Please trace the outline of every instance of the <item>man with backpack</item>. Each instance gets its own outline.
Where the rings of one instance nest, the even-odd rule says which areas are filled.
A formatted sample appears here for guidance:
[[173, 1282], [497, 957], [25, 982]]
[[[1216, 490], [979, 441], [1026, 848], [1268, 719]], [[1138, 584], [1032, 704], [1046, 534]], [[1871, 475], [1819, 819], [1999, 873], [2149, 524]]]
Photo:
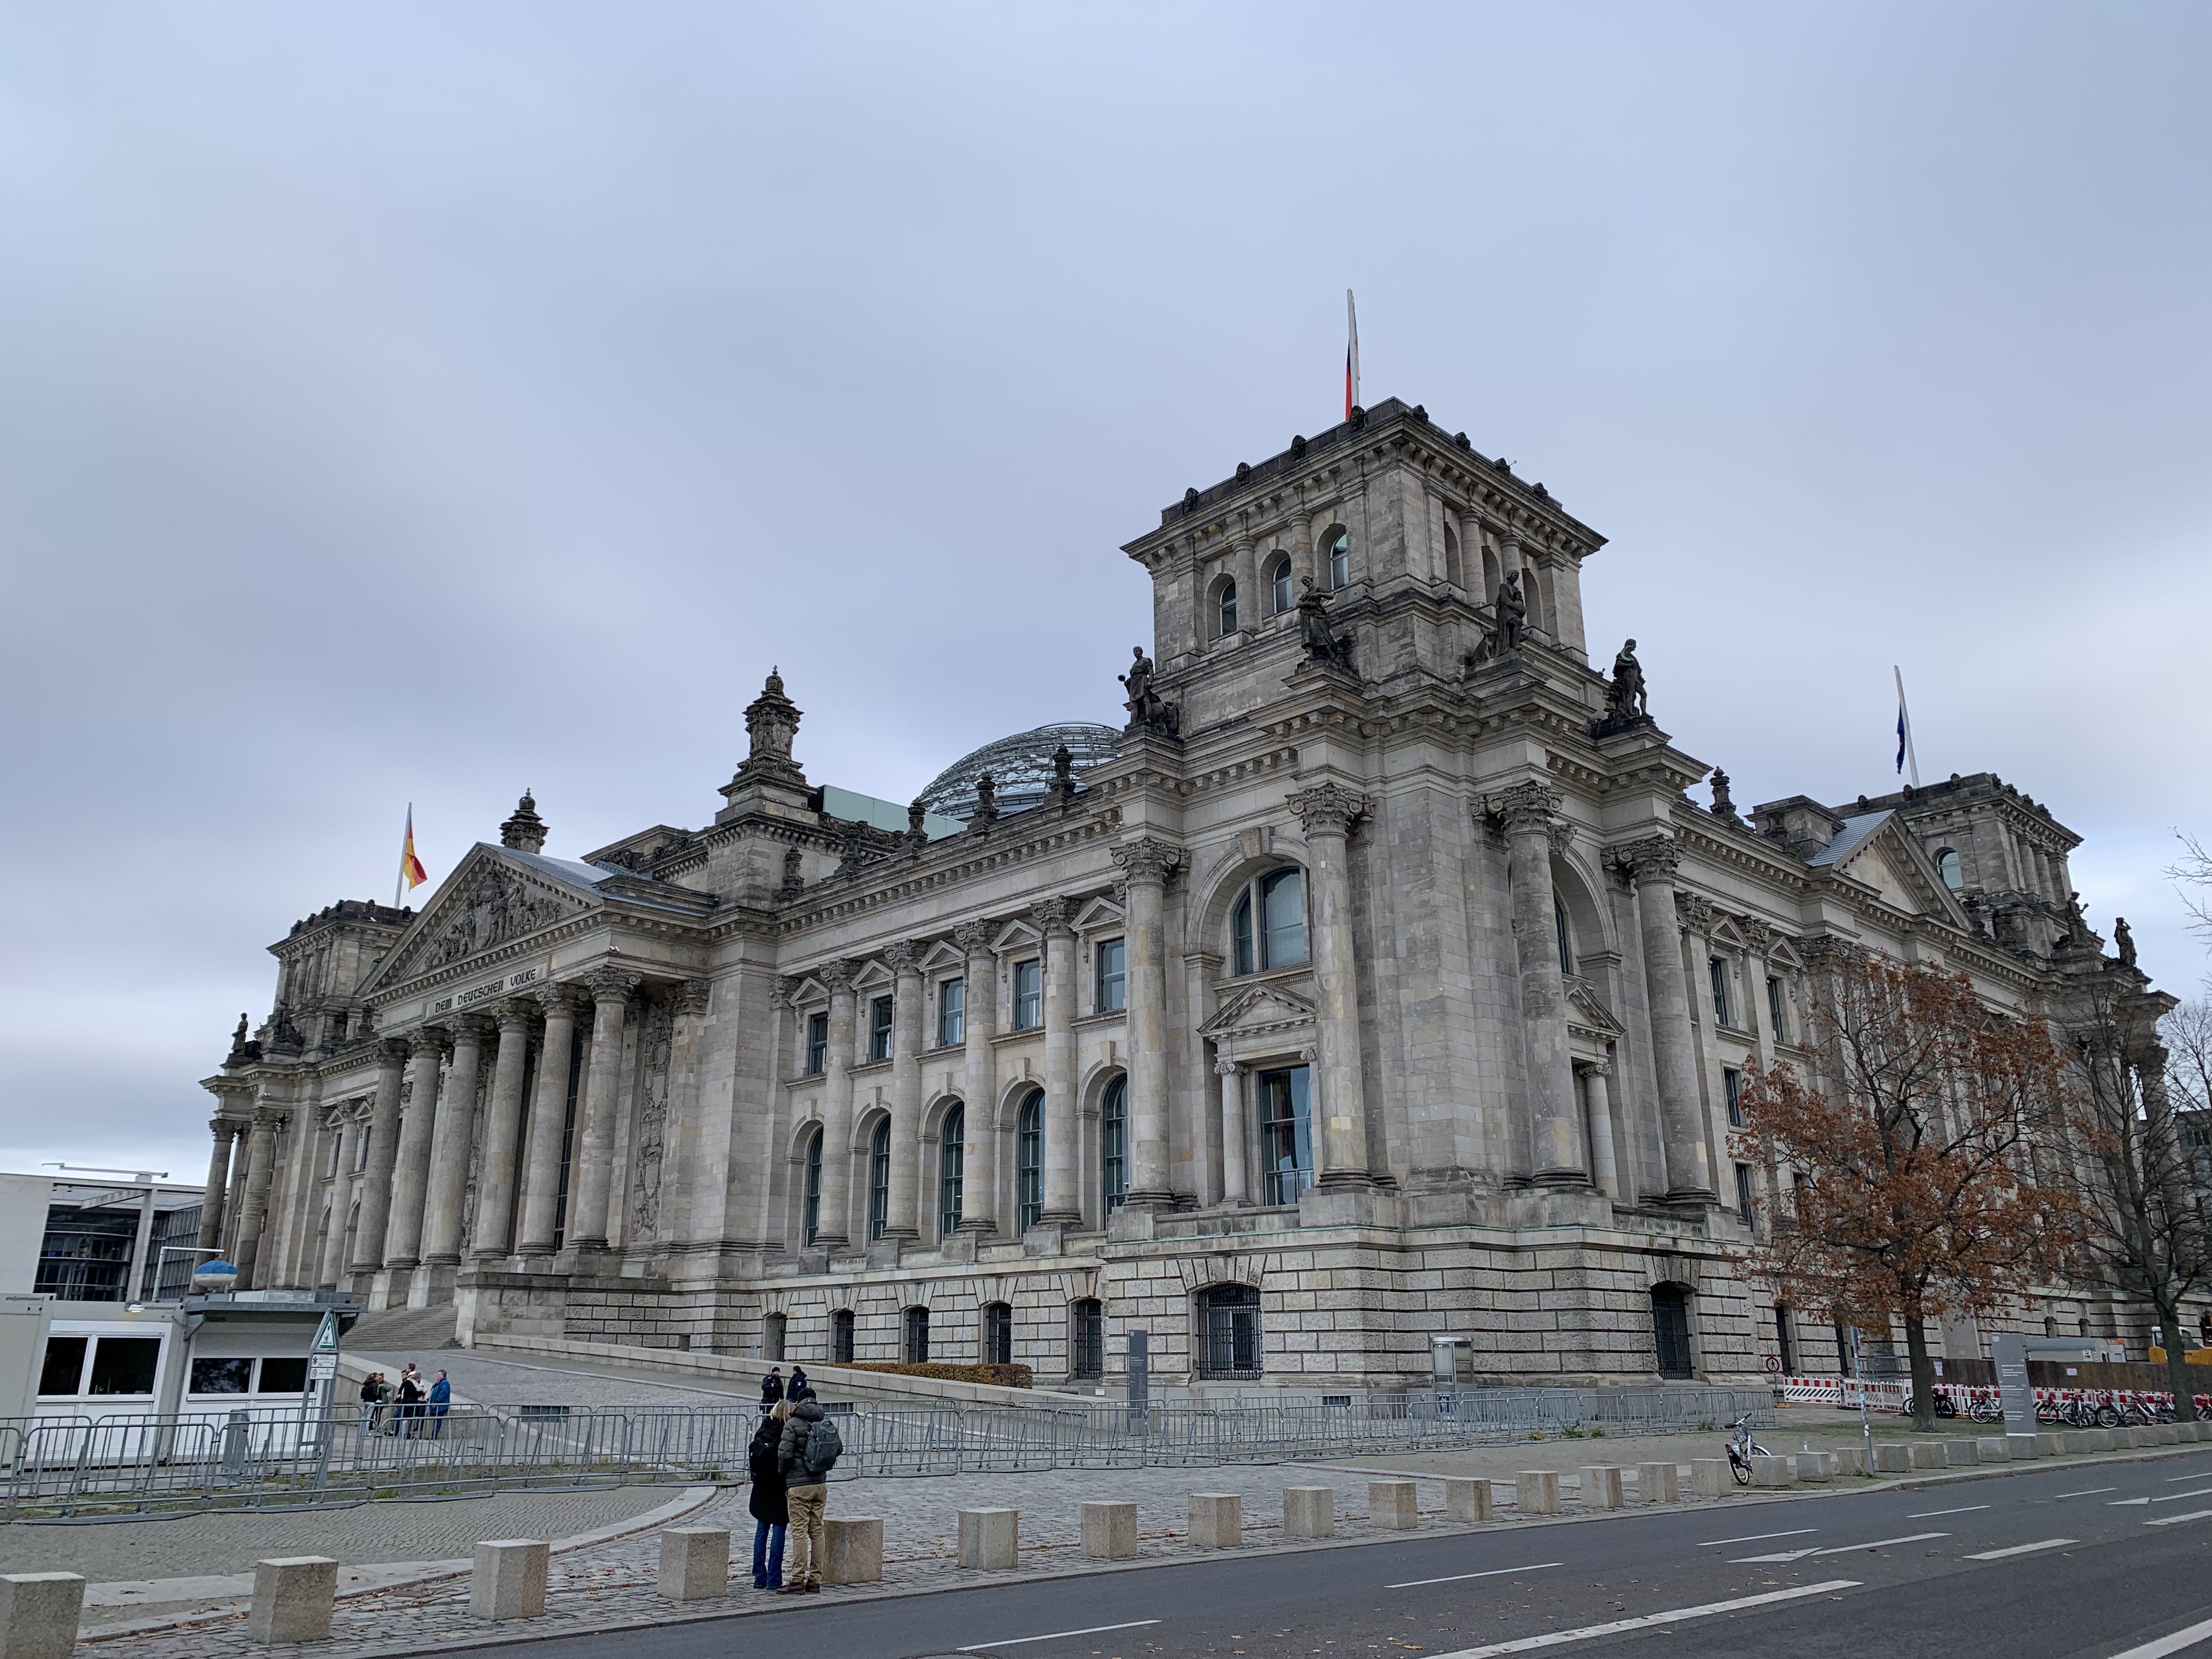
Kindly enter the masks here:
[[785, 1477], [788, 1526], [789, 1564], [782, 1594], [819, 1593], [825, 1558], [826, 1479], [843, 1449], [838, 1431], [811, 1393], [793, 1401], [787, 1393], [785, 1404], [789, 1412], [778, 1447], [778, 1464]]

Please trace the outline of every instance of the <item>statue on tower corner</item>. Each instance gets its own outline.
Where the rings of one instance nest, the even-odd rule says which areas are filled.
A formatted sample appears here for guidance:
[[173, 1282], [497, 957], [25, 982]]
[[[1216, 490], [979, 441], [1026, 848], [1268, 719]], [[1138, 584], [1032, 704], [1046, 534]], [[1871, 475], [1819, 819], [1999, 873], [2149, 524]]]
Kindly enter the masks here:
[[1738, 821], [1738, 814], [1733, 804], [1729, 774], [1717, 767], [1711, 774], [1710, 780], [1712, 798], [1710, 811], [1714, 816], [1733, 821]]
[[501, 826], [501, 846], [507, 848], [536, 854], [542, 852], [547, 836], [546, 826], [536, 811], [534, 799], [526, 788], [520, 799], [515, 813]]
[[2130, 927], [2124, 917], [2115, 917], [2113, 930], [2113, 939], [2122, 967], [2132, 969], [2137, 966], [2137, 951]]
[[802, 714], [787, 696], [779, 670], [772, 668], [760, 696], [744, 711], [749, 741], [749, 756], [738, 769], [741, 777], [772, 777], [782, 781], [803, 783], [805, 776], [793, 758], [793, 743]]
[[1591, 724], [1592, 737], [1601, 738], [1651, 725], [1644, 676], [1635, 653], [1637, 641], [1631, 637], [1616, 657], [1607, 690], [1605, 713]]
[[1302, 578], [1304, 590], [1297, 604], [1300, 639], [1308, 665], [1352, 668], [1350, 637], [1336, 635], [1328, 619], [1328, 601], [1326, 595], [1317, 589], [1311, 576]]
[[1131, 716], [1127, 729], [1131, 732], [1149, 732], [1173, 738], [1178, 735], [1179, 710], [1166, 702], [1152, 686], [1156, 667], [1139, 645], [1133, 647], [1133, 663], [1128, 672], [1117, 677], [1127, 692], [1125, 707]]
[[1493, 604], [1494, 632], [1491, 641], [1492, 655], [1503, 655], [1519, 649], [1524, 635], [1528, 607], [1520, 586], [1521, 575], [1518, 570], [1507, 571], [1498, 587]]
[[1073, 776], [1073, 756], [1066, 743], [1062, 742], [1056, 748], [1053, 757], [1054, 777], [1049, 788], [1048, 798], [1057, 802], [1064, 811], [1072, 805], [1076, 790]]

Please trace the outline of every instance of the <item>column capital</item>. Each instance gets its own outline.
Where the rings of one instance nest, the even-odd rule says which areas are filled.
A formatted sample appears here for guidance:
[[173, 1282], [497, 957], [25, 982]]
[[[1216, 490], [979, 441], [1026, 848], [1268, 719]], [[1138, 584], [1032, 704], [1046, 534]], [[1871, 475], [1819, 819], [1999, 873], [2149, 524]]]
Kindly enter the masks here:
[[1670, 836], [1652, 836], [1623, 843], [1612, 849], [1611, 861], [1638, 885], [1665, 882], [1670, 885], [1682, 859], [1680, 849]]
[[1508, 836], [1536, 833], [1552, 834], [1558, 826], [1563, 796], [1559, 791], [1540, 781], [1532, 780], [1514, 785], [1484, 799], [1482, 815], [1498, 818]]
[[1182, 851], [1171, 844], [1152, 837], [1144, 837], [1114, 848], [1111, 855], [1130, 884], [1164, 884], [1172, 872], [1182, 863]]
[[471, 1012], [453, 1017], [447, 1023], [453, 1041], [457, 1043], [465, 1042], [480, 1045], [492, 1031], [492, 1021], [483, 1013]]
[[381, 1066], [392, 1066], [404, 1064], [410, 1052], [410, 1045], [407, 1041], [395, 1036], [388, 1036], [379, 1040], [375, 1048]]
[[680, 1016], [705, 1014], [711, 1001], [712, 985], [710, 981], [701, 977], [684, 981], [678, 988], [673, 998], [674, 1012]]
[[246, 1125], [240, 1120], [219, 1114], [210, 1120], [210, 1128], [212, 1135], [222, 1141], [234, 1139], [246, 1129]]
[[404, 1040], [410, 1059], [442, 1055], [450, 1041], [449, 1033], [441, 1026], [423, 1026]]
[[925, 953], [925, 946], [919, 942], [902, 940], [895, 942], [884, 947], [882, 952], [883, 959], [896, 976], [903, 977], [919, 975], [921, 963]]
[[573, 1018], [580, 1000], [577, 987], [566, 981], [556, 981], [539, 988], [528, 994], [529, 1000], [537, 1003], [546, 1018]]
[[1348, 834], [1352, 825], [1370, 812], [1370, 804], [1365, 794], [1326, 781], [1288, 795], [1285, 802], [1298, 814], [1306, 834]]
[[837, 960], [823, 963], [813, 970], [813, 976], [821, 981], [830, 992], [833, 997], [850, 994], [861, 964], [849, 960]]
[[1685, 933], [1702, 935], [1711, 931], [1717, 907], [1709, 898], [1679, 888], [1674, 894], [1678, 923]]
[[1755, 918], [1743, 918], [1737, 924], [1744, 938], [1747, 947], [1753, 953], [1764, 957], [1771, 947], [1775, 932], [1769, 924]]
[[967, 956], [971, 957], [990, 954], [993, 937], [997, 930], [996, 925], [989, 921], [979, 920], [964, 923], [952, 930], [951, 939]]
[[611, 967], [602, 967], [586, 975], [582, 981], [596, 1003], [626, 1002], [642, 982], [642, 975], [634, 971]]
[[1036, 902], [1030, 907], [1029, 915], [1040, 930], [1048, 936], [1073, 934], [1072, 919], [1075, 908], [1073, 901], [1060, 896]]
[[540, 1012], [529, 1000], [510, 999], [497, 1004], [490, 1012], [502, 1033], [509, 1030], [526, 1026]]

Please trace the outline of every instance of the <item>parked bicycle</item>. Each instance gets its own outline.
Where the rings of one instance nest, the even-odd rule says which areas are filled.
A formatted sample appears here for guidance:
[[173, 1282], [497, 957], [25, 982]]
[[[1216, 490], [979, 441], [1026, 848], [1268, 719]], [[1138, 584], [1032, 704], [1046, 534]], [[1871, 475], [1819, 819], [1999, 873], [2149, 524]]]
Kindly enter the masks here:
[[1767, 1449], [1753, 1438], [1750, 1418], [1747, 1415], [1729, 1425], [1733, 1433], [1725, 1446], [1735, 1480], [1739, 1486], [1748, 1486], [1750, 1479], [1750, 1456], [1769, 1455]]

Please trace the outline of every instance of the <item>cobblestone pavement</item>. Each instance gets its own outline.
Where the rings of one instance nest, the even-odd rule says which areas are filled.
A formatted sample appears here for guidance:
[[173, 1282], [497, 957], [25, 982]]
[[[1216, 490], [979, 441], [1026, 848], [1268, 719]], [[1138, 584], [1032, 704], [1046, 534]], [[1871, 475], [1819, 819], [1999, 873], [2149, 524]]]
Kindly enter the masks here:
[[759, 1403], [758, 1382], [720, 1385], [712, 1377], [681, 1378], [579, 1360], [564, 1360], [558, 1365], [492, 1358], [465, 1350], [435, 1350], [428, 1353], [348, 1352], [348, 1360], [396, 1376], [401, 1366], [412, 1358], [428, 1376], [446, 1369], [457, 1399], [470, 1402], [554, 1404], [575, 1406], [695, 1405], [717, 1407]]

